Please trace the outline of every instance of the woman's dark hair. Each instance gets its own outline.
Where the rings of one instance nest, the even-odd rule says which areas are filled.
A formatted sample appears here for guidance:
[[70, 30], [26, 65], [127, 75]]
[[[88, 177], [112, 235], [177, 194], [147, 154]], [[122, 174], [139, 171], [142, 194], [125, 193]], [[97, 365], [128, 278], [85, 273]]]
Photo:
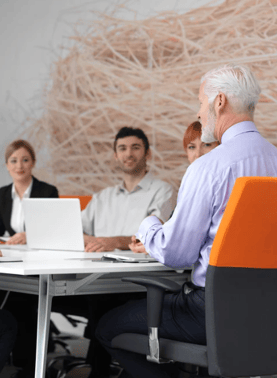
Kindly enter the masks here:
[[138, 128], [126, 127], [122, 127], [118, 132], [115, 137], [114, 144], [114, 150], [116, 153], [117, 140], [123, 138], [131, 136], [134, 136], [142, 140], [144, 144], [145, 148], [145, 152], [146, 154], [149, 149], [149, 142], [147, 137], [143, 131], [144, 130], [142, 130]]

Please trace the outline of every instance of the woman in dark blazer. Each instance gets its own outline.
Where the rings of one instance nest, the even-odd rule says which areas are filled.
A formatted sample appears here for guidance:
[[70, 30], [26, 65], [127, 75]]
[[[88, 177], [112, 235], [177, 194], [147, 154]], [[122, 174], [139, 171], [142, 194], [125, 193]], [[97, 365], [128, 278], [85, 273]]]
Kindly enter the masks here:
[[0, 188], [0, 237], [7, 231], [11, 237], [7, 244], [26, 244], [26, 235], [24, 231], [24, 217], [21, 202], [22, 198], [58, 198], [58, 191], [56, 187], [41, 181], [32, 176], [32, 170], [36, 161], [35, 153], [33, 148], [26, 140], [16, 140], [7, 147], [5, 157], [7, 168], [13, 180], [12, 184]]
[[[14, 184], [10, 184], [1, 188], [0, 189], [0, 236], [4, 235], [5, 231], [8, 231], [10, 236], [13, 236], [15, 233], [11, 226], [11, 219], [13, 199], [12, 196], [12, 185]], [[30, 198], [58, 198], [58, 192], [56, 187], [48, 184], [42, 181], [40, 181], [33, 176], [33, 184], [32, 189], [30, 194]]]
[[[22, 206], [22, 198], [58, 198], [58, 191], [56, 187], [41, 181], [32, 176], [32, 170], [36, 161], [35, 153], [33, 148], [26, 140], [16, 140], [7, 147], [5, 155], [6, 166], [13, 180], [12, 184], [0, 188], [0, 236], [3, 236], [7, 230], [10, 237], [6, 244], [26, 244], [26, 237], [24, 223], [24, 216]], [[37, 310], [38, 300], [37, 296], [13, 292], [11, 292], [4, 307], [13, 314], [17, 322], [17, 336], [13, 350], [13, 361], [15, 365], [21, 368], [14, 377], [29, 378], [34, 376], [36, 342]]]

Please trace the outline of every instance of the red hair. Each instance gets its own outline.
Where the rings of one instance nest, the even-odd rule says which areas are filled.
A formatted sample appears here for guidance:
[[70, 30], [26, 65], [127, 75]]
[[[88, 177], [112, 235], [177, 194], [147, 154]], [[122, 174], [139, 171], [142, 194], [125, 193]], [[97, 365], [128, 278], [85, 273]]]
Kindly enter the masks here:
[[189, 143], [197, 138], [201, 138], [201, 133], [202, 127], [200, 122], [198, 121], [194, 121], [196, 122], [191, 123], [187, 128], [183, 138], [183, 144], [185, 151]]

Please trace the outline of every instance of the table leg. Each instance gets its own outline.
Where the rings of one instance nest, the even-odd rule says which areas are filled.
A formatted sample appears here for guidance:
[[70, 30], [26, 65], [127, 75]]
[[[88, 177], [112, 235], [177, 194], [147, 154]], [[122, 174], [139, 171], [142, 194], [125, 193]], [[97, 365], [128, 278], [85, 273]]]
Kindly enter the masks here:
[[40, 275], [39, 292], [38, 315], [37, 336], [36, 357], [35, 378], [41, 378], [45, 377], [46, 363], [47, 352], [49, 331], [50, 317], [52, 301], [53, 296], [50, 289], [51, 289], [50, 281], [51, 277], [50, 275]]

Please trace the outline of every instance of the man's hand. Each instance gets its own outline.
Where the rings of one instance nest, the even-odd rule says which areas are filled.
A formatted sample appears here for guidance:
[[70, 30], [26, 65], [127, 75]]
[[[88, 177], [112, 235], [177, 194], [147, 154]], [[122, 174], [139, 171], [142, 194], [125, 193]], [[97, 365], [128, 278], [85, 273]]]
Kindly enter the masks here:
[[115, 243], [114, 238], [106, 237], [96, 237], [90, 236], [87, 243], [85, 239], [85, 252], [96, 252], [113, 251], [116, 247]]
[[143, 244], [138, 239], [137, 240], [135, 236], [132, 236], [131, 240], [131, 244], [129, 244], [129, 247], [133, 252], [138, 253], [143, 253], [147, 254], [147, 253]]
[[26, 244], [26, 233], [24, 232], [20, 232], [22, 233], [17, 233], [12, 236], [6, 243], [7, 244], [13, 245], [20, 244]]
[[88, 235], [84, 233], [83, 236], [84, 236], [84, 240], [85, 248], [88, 244], [88, 243], [92, 242], [95, 238], [94, 236]]

